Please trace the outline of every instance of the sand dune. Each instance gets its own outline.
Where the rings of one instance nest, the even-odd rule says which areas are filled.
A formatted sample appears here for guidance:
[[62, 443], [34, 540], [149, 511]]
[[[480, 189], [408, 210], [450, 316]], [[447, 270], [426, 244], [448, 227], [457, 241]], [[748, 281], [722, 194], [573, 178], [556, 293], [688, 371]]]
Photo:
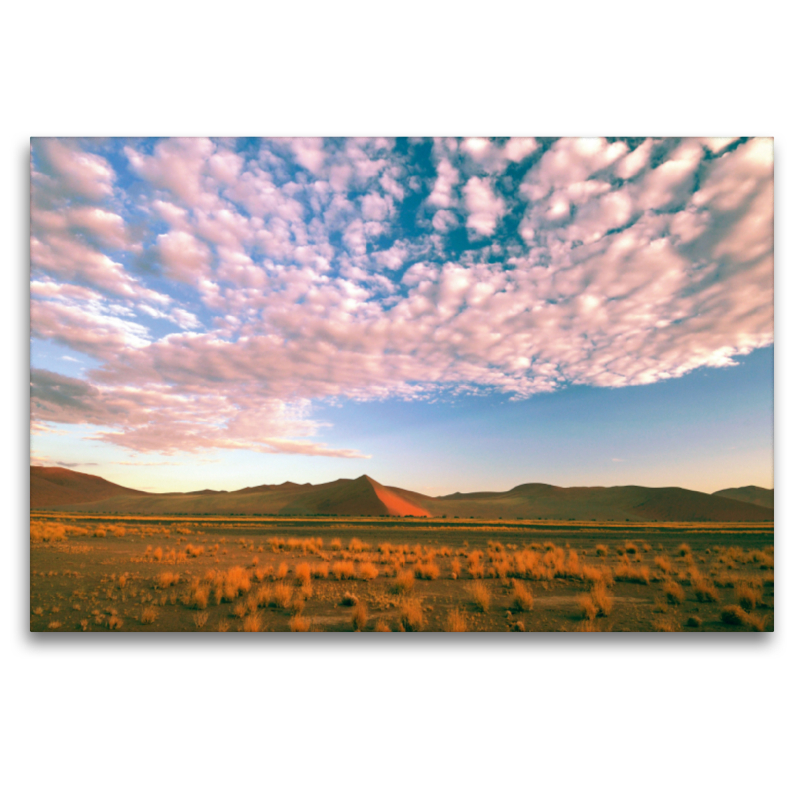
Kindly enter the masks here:
[[714, 495], [749, 503], [769, 508], [774, 508], [774, 489], [767, 489], [760, 487], [751, 485], [743, 487], [726, 489], [715, 492]]
[[152, 494], [124, 488], [99, 478], [68, 470], [31, 467], [31, 508], [48, 508], [99, 513], [312, 515], [473, 518], [478, 519], [543, 519], [617, 521], [676, 521], [751, 522], [773, 520], [773, 509], [717, 493], [712, 495], [674, 487], [656, 488], [637, 486], [607, 487], [559, 487], [541, 483], [523, 484], [505, 492], [457, 493], [442, 497], [431, 497], [396, 487], [387, 487], [366, 475], [353, 480], [341, 479], [321, 485], [286, 483], [278, 485], [262, 485], [231, 492], [206, 489], [189, 493]]

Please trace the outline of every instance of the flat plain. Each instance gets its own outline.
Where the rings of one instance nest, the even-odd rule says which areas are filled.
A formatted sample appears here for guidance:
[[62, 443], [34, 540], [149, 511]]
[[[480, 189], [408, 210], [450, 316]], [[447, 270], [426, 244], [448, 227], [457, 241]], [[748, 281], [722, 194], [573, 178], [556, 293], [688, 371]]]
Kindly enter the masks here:
[[180, 631], [233, 632], [546, 631], [770, 631], [774, 629], [774, 539], [772, 523], [634, 523], [326, 517], [120, 516], [31, 512], [31, 631], [176, 632]]

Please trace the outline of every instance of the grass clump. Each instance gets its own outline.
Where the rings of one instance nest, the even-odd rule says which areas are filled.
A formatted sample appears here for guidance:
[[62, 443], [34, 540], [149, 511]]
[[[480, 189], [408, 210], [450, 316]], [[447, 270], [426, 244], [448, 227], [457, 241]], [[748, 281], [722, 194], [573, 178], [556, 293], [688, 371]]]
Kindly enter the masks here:
[[418, 598], [407, 598], [402, 601], [400, 608], [400, 621], [404, 631], [421, 631], [424, 626], [425, 620], [421, 602]]
[[741, 608], [749, 612], [754, 610], [762, 602], [762, 591], [761, 586], [746, 582], [735, 583], [735, 593], [736, 601]]
[[140, 620], [141, 624], [146, 625], [153, 624], [158, 617], [158, 613], [156, 609], [152, 606], [146, 606], [142, 611], [140, 616]]
[[491, 600], [491, 596], [488, 588], [483, 582], [476, 582], [469, 585], [468, 592], [469, 597], [481, 612], [487, 612], [490, 606]]
[[459, 608], [449, 610], [445, 623], [444, 630], [447, 632], [467, 632], [469, 629], [466, 616]]
[[355, 564], [351, 561], [344, 560], [331, 563], [330, 572], [335, 580], [351, 580], [355, 578]]
[[410, 570], [404, 570], [399, 572], [390, 585], [390, 591], [394, 594], [406, 594], [413, 590], [414, 582], [414, 573]]
[[429, 562], [425, 562], [416, 566], [414, 572], [415, 577], [424, 580], [435, 580], [439, 578], [440, 574], [440, 570], [436, 564]]
[[379, 575], [379, 570], [372, 562], [364, 562], [359, 565], [358, 576], [360, 580], [369, 581], [376, 579]]
[[534, 598], [531, 592], [519, 581], [515, 579], [512, 582], [511, 605], [513, 609], [524, 611], [529, 611], [533, 609], [534, 603]]
[[691, 588], [699, 602], [719, 602], [719, 594], [713, 582], [707, 577], [695, 570], [690, 575]]
[[249, 614], [243, 618], [241, 632], [261, 632], [263, 624], [261, 614], [257, 612]]
[[351, 621], [354, 631], [363, 631], [366, 627], [368, 619], [368, 615], [366, 607], [360, 602], [354, 606], [351, 616]]
[[311, 624], [311, 620], [298, 613], [291, 617], [289, 623], [290, 631], [295, 632], [309, 632]]
[[672, 580], [667, 580], [664, 585], [664, 590], [667, 600], [670, 604], [677, 605], [683, 602], [685, 598], [685, 594], [683, 588], [676, 582]]

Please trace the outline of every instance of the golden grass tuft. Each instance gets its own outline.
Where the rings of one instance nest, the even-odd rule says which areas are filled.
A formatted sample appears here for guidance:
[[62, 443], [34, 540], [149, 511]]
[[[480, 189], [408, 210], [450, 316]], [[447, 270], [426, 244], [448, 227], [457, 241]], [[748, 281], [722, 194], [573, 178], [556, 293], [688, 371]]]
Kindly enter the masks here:
[[747, 624], [750, 620], [750, 616], [744, 609], [737, 605], [727, 605], [721, 610], [720, 617], [721, 621], [725, 624], [738, 626]]
[[690, 573], [691, 588], [699, 602], [719, 602], [719, 594], [712, 580], [693, 569]]
[[348, 545], [348, 551], [355, 553], [360, 553], [366, 551], [370, 549], [368, 544], [357, 538], [353, 537], [350, 541]]
[[686, 543], [682, 543], [678, 549], [680, 556], [685, 558], [691, 554], [691, 547]]
[[355, 578], [355, 564], [351, 561], [344, 560], [333, 562], [330, 567], [330, 572], [333, 578], [337, 580], [351, 580]]
[[296, 565], [294, 571], [295, 581], [296, 585], [303, 585], [310, 584], [312, 579], [311, 566], [308, 562], [303, 562]]
[[582, 618], [589, 620], [593, 620], [596, 618], [598, 611], [597, 607], [589, 594], [583, 594], [578, 597], [578, 603]]
[[605, 617], [609, 616], [613, 607], [613, 597], [609, 594], [605, 584], [597, 584], [591, 589], [590, 598], [597, 610], [597, 616], [601, 617]]
[[618, 582], [627, 582], [648, 585], [650, 581], [650, 572], [647, 566], [637, 567], [623, 562], [617, 566], [614, 572], [614, 580]]
[[110, 630], [117, 630], [122, 628], [123, 622], [121, 618], [115, 614], [112, 614], [109, 618], [107, 623]]
[[414, 573], [415, 577], [424, 580], [434, 580], [438, 579], [440, 575], [440, 571], [436, 563], [426, 562], [415, 565]]
[[689, 627], [699, 628], [702, 624], [701, 618], [695, 615], [693, 615], [688, 618], [686, 625]]
[[447, 632], [467, 632], [469, 629], [467, 618], [463, 611], [460, 609], [456, 608], [449, 611], [445, 622], [444, 629]]
[[342, 548], [342, 542], [340, 538], [334, 538], [331, 540], [330, 549], [333, 551], [340, 551]]
[[598, 557], [605, 558], [608, 554], [609, 550], [607, 545], [603, 544], [599, 544], [596, 548], [596, 553]]
[[459, 558], [453, 558], [451, 562], [451, 578], [456, 581], [459, 577], [461, 572], [461, 563]]
[[372, 562], [364, 562], [359, 565], [358, 576], [360, 580], [367, 581], [375, 580], [379, 575], [379, 570]]
[[310, 619], [304, 617], [299, 614], [296, 614], [291, 617], [289, 623], [290, 631], [295, 632], [308, 632], [310, 629], [311, 623]]
[[343, 596], [340, 602], [341, 606], [355, 606], [358, 602], [358, 597], [354, 594], [348, 591]]
[[166, 589], [180, 581], [180, 575], [169, 571], [165, 571], [156, 576], [156, 588]]
[[421, 602], [418, 598], [405, 598], [402, 602], [400, 608], [400, 621], [402, 626], [405, 631], [419, 631], [424, 628], [425, 620]]
[[152, 606], [147, 606], [143, 608], [140, 616], [140, 620], [141, 624], [146, 625], [153, 624], [158, 617], [158, 613], [156, 609]]
[[193, 620], [195, 625], [198, 630], [202, 629], [206, 624], [208, 620], [209, 616], [208, 612], [204, 611], [200, 611], [193, 614]]
[[735, 584], [735, 593], [736, 601], [741, 608], [749, 612], [754, 610], [762, 600], [762, 591], [760, 585], [742, 581]]
[[48, 624], [48, 629], [52, 630], [56, 630], [62, 626], [62, 623], [59, 621], [53, 620], [55, 621], [50, 621]]
[[312, 574], [314, 578], [320, 579], [324, 579], [328, 578], [329, 570], [329, 566], [327, 562], [321, 562], [323, 563], [315, 564], [312, 568]]
[[373, 629], [374, 632], [391, 632], [391, 628], [385, 621], [381, 619], [375, 625]]
[[251, 613], [244, 617], [241, 628], [242, 632], [261, 632], [263, 624], [262, 618], [260, 613]]
[[292, 591], [291, 587], [285, 584], [279, 583], [274, 585], [272, 592], [272, 597], [268, 604], [271, 606], [285, 609], [290, 606], [292, 598]]
[[289, 571], [289, 567], [285, 562], [281, 562], [275, 572], [274, 578], [279, 581], [284, 580], [287, 576]]
[[411, 591], [414, 585], [414, 573], [410, 570], [403, 570], [405, 571], [400, 571], [390, 584], [389, 589], [394, 594], [405, 594]]
[[516, 580], [512, 580], [511, 607], [521, 611], [529, 611], [533, 609], [534, 603], [534, 598], [531, 592], [519, 581], [515, 579]]
[[664, 590], [667, 600], [670, 604], [677, 605], [683, 602], [685, 598], [685, 594], [683, 588], [676, 581], [669, 579], [664, 583]]
[[674, 621], [668, 618], [661, 617], [661, 618], [654, 619], [652, 624], [654, 631], [661, 632], [677, 632], [679, 628]]
[[468, 594], [471, 600], [481, 612], [487, 612], [491, 603], [491, 595], [489, 589], [484, 583], [478, 581], [468, 586]]
[[368, 615], [366, 607], [360, 602], [354, 606], [351, 616], [351, 621], [354, 631], [363, 631], [366, 627], [368, 619]]
[[247, 605], [243, 602], [239, 602], [234, 605], [232, 613], [235, 617], [239, 618], [243, 618], [247, 615], [248, 611]]

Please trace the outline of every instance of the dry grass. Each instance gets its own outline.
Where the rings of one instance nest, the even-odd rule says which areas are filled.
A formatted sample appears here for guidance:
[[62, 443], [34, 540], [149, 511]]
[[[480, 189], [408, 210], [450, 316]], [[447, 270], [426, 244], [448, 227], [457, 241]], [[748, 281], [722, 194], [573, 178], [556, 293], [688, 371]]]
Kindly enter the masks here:
[[156, 588], [162, 589], [166, 589], [180, 581], [180, 574], [166, 571], [159, 574], [156, 578]]
[[685, 594], [683, 589], [679, 584], [672, 580], [667, 580], [664, 585], [664, 591], [668, 602], [672, 604], [677, 605], [683, 602], [685, 598]]
[[660, 632], [677, 632], [679, 628], [674, 621], [668, 618], [658, 618], [653, 620], [653, 630]]
[[437, 565], [431, 562], [426, 562], [416, 565], [414, 572], [415, 577], [424, 580], [434, 580], [438, 579], [440, 575], [440, 571]]
[[269, 603], [272, 606], [285, 609], [290, 606], [292, 598], [292, 591], [291, 587], [285, 584], [280, 583], [273, 586], [272, 597]]
[[673, 571], [673, 567], [671, 562], [668, 557], [657, 555], [654, 559], [654, 563], [655, 567], [659, 569], [666, 575], [670, 575]]
[[461, 561], [457, 558], [453, 558], [451, 561], [451, 577], [453, 580], [457, 580], [461, 573]]
[[699, 602], [719, 602], [719, 594], [714, 584], [708, 577], [703, 575], [698, 570], [692, 570], [690, 576], [691, 588]]
[[693, 615], [688, 618], [686, 625], [689, 627], [699, 628], [702, 624], [702, 620], [697, 615]]
[[403, 570], [405, 571], [400, 571], [390, 584], [389, 589], [394, 594], [406, 594], [413, 590], [414, 584], [414, 573], [410, 570]]
[[594, 620], [598, 613], [597, 607], [589, 594], [585, 594], [578, 597], [578, 603], [582, 618], [589, 620]]
[[352, 561], [344, 560], [331, 563], [330, 572], [333, 578], [337, 580], [351, 580], [355, 578], [355, 566]]
[[274, 578], [279, 581], [284, 580], [287, 576], [289, 571], [289, 567], [285, 562], [281, 562], [275, 572]]
[[301, 563], [297, 564], [294, 570], [295, 582], [298, 585], [307, 585], [311, 583], [312, 577], [311, 565], [305, 561]]
[[603, 558], [607, 557], [609, 551], [608, 547], [604, 544], [599, 544], [596, 548], [596, 552], [597, 556]]
[[744, 625], [748, 623], [750, 619], [749, 615], [744, 609], [737, 605], [728, 605], [721, 610], [720, 617], [721, 621], [727, 625]]
[[400, 621], [402, 626], [405, 631], [420, 631], [424, 628], [425, 620], [421, 602], [418, 598], [407, 598], [402, 601], [400, 608]]
[[614, 580], [618, 582], [627, 582], [648, 585], [650, 581], [650, 569], [646, 566], [637, 567], [626, 563], [621, 563], [614, 571]]
[[735, 584], [735, 593], [736, 601], [740, 607], [746, 611], [753, 611], [761, 603], [763, 594], [760, 585], [743, 581]]
[[364, 542], [359, 539], [354, 537], [351, 540], [348, 545], [348, 551], [355, 553], [360, 553], [366, 551], [370, 549], [368, 544]]
[[682, 543], [678, 549], [680, 556], [685, 558], [691, 555], [691, 548], [687, 543]]
[[123, 622], [121, 618], [115, 614], [112, 614], [109, 618], [107, 623], [110, 631], [117, 630], [122, 628]]
[[202, 584], [198, 581], [192, 583], [189, 593], [188, 604], [190, 607], [202, 610], [206, 608], [208, 604], [211, 588], [208, 584]]
[[470, 598], [480, 611], [487, 612], [491, 603], [491, 595], [487, 586], [481, 582], [476, 582], [468, 586], [468, 594]]
[[359, 565], [358, 574], [359, 579], [365, 581], [370, 581], [376, 579], [379, 575], [379, 570], [372, 562], [364, 562]]
[[204, 611], [200, 611], [193, 614], [193, 619], [195, 626], [198, 630], [202, 629], [207, 623], [209, 616], [208, 612]]
[[529, 611], [533, 609], [534, 603], [534, 598], [531, 592], [519, 581], [515, 579], [512, 581], [511, 608], [522, 611]]
[[261, 632], [263, 625], [262, 618], [260, 613], [253, 613], [244, 617], [241, 628], [242, 632]]
[[391, 632], [390, 626], [383, 620], [379, 620], [375, 625], [373, 629], [374, 632]]
[[158, 616], [157, 610], [152, 606], [147, 606], [143, 608], [140, 616], [140, 620], [141, 624], [146, 625], [153, 624], [156, 620]]
[[366, 627], [368, 619], [368, 615], [366, 607], [361, 603], [357, 603], [354, 607], [351, 616], [351, 621], [354, 631], [363, 631]]
[[310, 619], [304, 617], [299, 614], [296, 614], [291, 617], [289, 623], [290, 631], [295, 632], [309, 632], [311, 625]]
[[239, 602], [234, 605], [233, 610], [233, 615], [238, 618], [244, 618], [248, 613], [248, 609], [246, 604], [242, 602]]
[[342, 542], [340, 538], [332, 538], [330, 545], [330, 549], [333, 551], [340, 551], [342, 548]]
[[321, 562], [323, 563], [315, 564], [312, 568], [312, 573], [314, 578], [320, 579], [324, 579], [328, 578], [329, 570], [329, 566], [327, 562]]
[[608, 592], [605, 584], [597, 584], [591, 589], [590, 598], [597, 610], [597, 616], [604, 617], [608, 617], [613, 607], [613, 598]]
[[358, 597], [350, 592], [345, 592], [340, 602], [341, 606], [355, 606], [358, 602]]
[[447, 632], [467, 632], [469, 629], [468, 622], [465, 614], [460, 609], [456, 608], [449, 611], [445, 622], [444, 629]]

